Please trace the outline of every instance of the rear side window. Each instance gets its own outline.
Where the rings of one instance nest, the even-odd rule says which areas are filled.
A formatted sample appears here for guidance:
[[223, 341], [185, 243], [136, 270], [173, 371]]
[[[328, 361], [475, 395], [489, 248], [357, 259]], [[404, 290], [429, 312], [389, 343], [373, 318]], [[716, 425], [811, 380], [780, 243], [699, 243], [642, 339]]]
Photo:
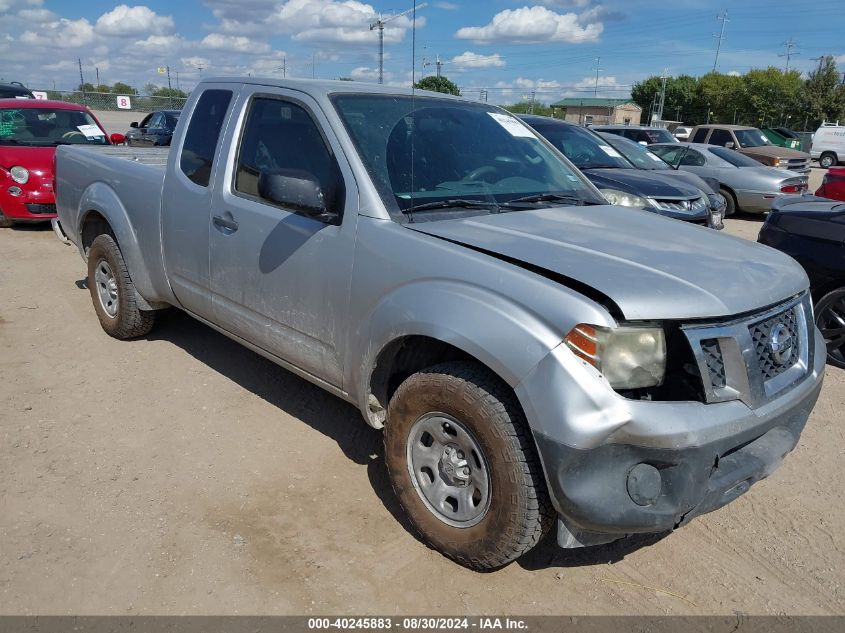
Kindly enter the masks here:
[[695, 143], [704, 143], [708, 133], [708, 129], [704, 128], [696, 131], [694, 136], [691, 141]]
[[225, 116], [232, 98], [233, 93], [229, 90], [209, 89], [202, 94], [191, 116], [191, 120], [187, 130], [180, 159], [180, 168], [190, 180], [201, 186], [208, 186], [212, 170], [214, 154], [222, 128]]
[[712, 134], [710, 138], [710, 144], [715, 145], [724, 146], [728, 143], [734, 142], [733, 136], [728, 131], [719, 129], [715, 129]]

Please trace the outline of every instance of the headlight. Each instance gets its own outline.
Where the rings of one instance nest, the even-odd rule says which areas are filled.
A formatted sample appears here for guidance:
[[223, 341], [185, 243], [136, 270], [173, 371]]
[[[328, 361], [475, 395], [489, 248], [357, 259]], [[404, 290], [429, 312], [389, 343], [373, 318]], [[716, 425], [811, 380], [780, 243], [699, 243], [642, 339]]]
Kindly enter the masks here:
[[644, 208], [652, 208], [651, 203], [645, 198], [636, 195], [613, 189], [600, 189], [606, 200], [611, 204], [629, 207]]
[[26, 184], [29, 179], [29, 172], [26, 168], [19, 166], [13, 166], [10, 170], [11, 176], [14, 181], [20, 184]]
[[666, 366], [666, 345], [664, 330], [658, 327], [628, 327], [608, 328], [580, 323], [567, 334], [565, 342], [569, 349], [582, 359], [594, 366], [608, 381], [614, 389], [630, 389], [661, 385], [664, 379]]

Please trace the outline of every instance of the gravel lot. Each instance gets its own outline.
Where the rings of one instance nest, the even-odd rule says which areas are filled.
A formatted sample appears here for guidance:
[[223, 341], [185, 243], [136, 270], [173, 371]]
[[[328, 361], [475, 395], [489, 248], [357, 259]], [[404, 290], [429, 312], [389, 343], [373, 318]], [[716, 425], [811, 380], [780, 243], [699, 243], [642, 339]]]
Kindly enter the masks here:
[[[356, 410], [178, 312], [168, 312], [148, 338], [131, 342], [114, 341], [101, 331], [82, 281], [85, 267], [74, 249], [61, 245], [47, 228], [0, 229], [0, 462], [0, 613], [5, 614], [288, 614], [292, 613], [469, 614], [732, 614], [845, 614], [845, 495], [840, 478], [845, 470], [845, 435], [841, 418], [845, 399], [845, 372], [828, 367], [825, 389], [797, 449], [774, 475], [732, 504], [662, 539], [643, 539], [567, 553], [546, 541], [522, 561], [485, 576], [460, 568], [416, 540], [404, 527], [384, 476], [379, 434], [364, 425]], [[760, 219], [729, 219], [727, 231], [754, 239]]]

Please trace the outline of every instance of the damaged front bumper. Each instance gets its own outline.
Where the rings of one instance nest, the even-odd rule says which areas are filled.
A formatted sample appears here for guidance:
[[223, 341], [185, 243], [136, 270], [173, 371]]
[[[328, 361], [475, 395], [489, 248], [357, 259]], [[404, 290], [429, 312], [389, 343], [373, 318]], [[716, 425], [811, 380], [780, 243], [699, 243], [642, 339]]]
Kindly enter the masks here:
[[[597, 388], [582, 376], [578, 379], [578, 366], [562, 351], [554, 352], [516, 389], [521, 401], [530, 403], [525, 409], [534, 433], [552, 501], [558, 513], [558, 542], [563, 548], [604, 544], [635, 533], [661, 533], [680, 527], [696, 516], [718, 509], [745, 493], [753, 484], [773, 473], [796, 444], [821, 390], [826, 353], [820, 336], [815, 336], [812, 365], [802, 379], [770, 402], [753, 409], [738, 400], [714, 403], [633, 401]], [[563, 425], [548, 417], [554, 409], [565, 416]]]

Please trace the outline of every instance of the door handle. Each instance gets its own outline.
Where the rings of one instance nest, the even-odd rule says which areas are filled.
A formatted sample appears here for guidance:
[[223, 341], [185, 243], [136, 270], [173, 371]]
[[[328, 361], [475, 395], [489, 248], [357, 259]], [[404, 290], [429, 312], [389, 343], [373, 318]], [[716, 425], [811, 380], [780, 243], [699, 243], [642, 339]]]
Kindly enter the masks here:
[[238, 223], [233, 218], [229, 212], [227, 212], [221, 216], [213, 216], [212, 221], [215, 226], [225, 234], [231, 234], [238, 230]]

